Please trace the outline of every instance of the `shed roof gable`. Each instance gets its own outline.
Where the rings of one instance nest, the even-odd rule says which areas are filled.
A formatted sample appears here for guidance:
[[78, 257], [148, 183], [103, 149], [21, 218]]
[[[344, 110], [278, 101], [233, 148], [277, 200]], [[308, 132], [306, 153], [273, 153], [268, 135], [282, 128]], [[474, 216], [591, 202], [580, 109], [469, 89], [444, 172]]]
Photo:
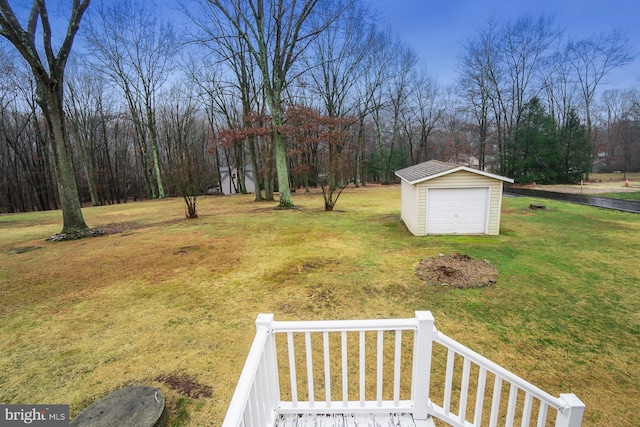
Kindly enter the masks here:
[[442, 176], [460, 171], [464, 171], [499, 180], [512, 183], [513, 179], [501, 176], [464, 166], [434, 160], [430, 160], [413, 166], [396, 171], [395, 175], [412, 185]]

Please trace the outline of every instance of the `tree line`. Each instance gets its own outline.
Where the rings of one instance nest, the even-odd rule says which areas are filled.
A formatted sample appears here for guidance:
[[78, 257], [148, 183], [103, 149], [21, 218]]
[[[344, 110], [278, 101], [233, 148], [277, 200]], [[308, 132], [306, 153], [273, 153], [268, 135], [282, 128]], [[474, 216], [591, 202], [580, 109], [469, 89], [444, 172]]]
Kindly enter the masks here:
[[362, 0], [202, 0], [180, 7], [169, 20], [148, 2], [131, 0], [101, 1], [75, 0], [55, 12], [67, 18], [63, 26], [53, 25], [44, 0], [35, 0], [28, 16], [21, 20], [6, 0], [0, 3], [0, 73], [0, 212], [12, 212], [61, 208], [71, 216], [63, 231], [86, 230], [79, 203], [101, 205], [168, 196], [184, 196], [188, 216], [196, 216], [197, 195], [219, 192], [223, 170], [233, 171], [232, 192], [247, 192], [247, 180], [255, 183], [255, 200], [277, 200], [282, 208], [294, 206], [291, 193], [321, 186], [327, 211], [332, 209], [342, 189], [349, 184], [392, 183], [397, 169], [432, 159], [456, 162], [512, 177], [521, 182], [570, 182], [584, 178], [594, 170], [640, 170], [640, 98], [636, 89], [605, 90], [608, 75], [634, 59], [626, 36], [615, 31], [576, 41], [562, 32], [552, 18], [525, 16], [506, 22], [486, 22], [462, 44], [455, 87], [441, 87], [411, 48], [379, 24], [379, 19]]

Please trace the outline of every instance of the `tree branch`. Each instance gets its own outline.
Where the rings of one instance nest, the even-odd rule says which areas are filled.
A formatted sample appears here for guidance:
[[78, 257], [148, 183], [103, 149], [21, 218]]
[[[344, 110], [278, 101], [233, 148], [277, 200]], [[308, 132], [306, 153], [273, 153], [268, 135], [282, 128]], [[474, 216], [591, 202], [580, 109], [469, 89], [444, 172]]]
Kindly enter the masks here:
[[34, 75], [44, 79], [48, 78], [48, 74], [46, 70], [43, 66], [36, 49], [34, 41], [34, 37], [37, 20], [37, 9], [35, 5], [32, 9], [30, 14], [28, 26], [30, 33], [24, 30], [15, 15], [7, 0], [0, 0], [0, 35], [4, 36], [8, 41], [12, 43], [34, 71]]
[[90, 0], [73, 0], [72, 13], [70, 17], [66, 35], [62, 45], [59, 51], [56, 59], [58, 67], [62, 70], [64, 69], [70, 53], [72, 44], [79, 27], [82, 17], [89, 5]]
[[45, 53], [46, 58], [49, 65], [50, 75], [52, 75], [56, 67], [55, 64], [55, 58], [52, 47], [51, 42], [51, 27], [46, 6], [44, 0], [34, 0], [34, 4], [33, 8], [37, 8], [40, 16], [41, 20], [43, 35], [43, 45]]

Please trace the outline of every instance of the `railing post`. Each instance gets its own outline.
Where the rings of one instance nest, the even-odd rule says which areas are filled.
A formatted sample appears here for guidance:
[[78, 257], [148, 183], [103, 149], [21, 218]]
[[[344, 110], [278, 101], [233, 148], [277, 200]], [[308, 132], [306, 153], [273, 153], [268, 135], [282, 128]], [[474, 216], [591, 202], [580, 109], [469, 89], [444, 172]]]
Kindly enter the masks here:
[[557, 413], [555, 427], [581, 427], [585, 408], [585, 404], [574, 394], [560, 394], [560, 399], [566, 402], [567, 406], [561, 411], [560, 409]]
[[[262, 395], [270, 397], [272, 393], [261, 391], [265, 389], [273, 391], [273, 386], [269, 384], [272, 380], [264, 377], [271, 374], [265, 372], [265, 363], [270, 366], [271, 362], [265, 360], [265, 351], [272, 354], [275, 361], [275, 350], [271, 351], [273, 339], [272, 326], [273, 314], [260, 314], [256, 320], [256, 327], [257, 331], [253, 341], [225, 417], [222, 427], [237, 427], [243, 425], [253, 425], [255, 420], [265, 416], [267, 411], [271, 411], [272, 419], [275, 412], [277, 400], [273, 399], [267, 403], [267, 399], [262, 399]], [[259, 401], [250, 400], [257, 395]], [[275, 380], [276, 388], [278, 383]]]
[[268, 313], [260, 313], [256, 320], [256, 331], [264, 330], [269, 333], [266, 340], [264, 348], [264, 360], [266, 371], [265, 375], [267, 382], [269, 405], [275, 408], [280, 397], [280, 393], [278, 372], [276, 354], [275, 336], [272, 332], [272, 324], [274, 320], [274, 314]]
[[432, 346], [434, 335], [434, 319], [430, 311], [416, 311], [415, 315], [417, 322], [417, 329], [414, 342], [411, 397], [414, 407], [414, 411], [413, 416], [415, 420], [426, 420], [432, 410], [429, 398], [430, 377], [431, 369]]
[[255, 322], [256, 324], [256, 331], [265, 330], [270, 331], [271, 329], [271, 325], [274, 320], [274, 314], [270, 313], [260, 313], [257, 317]]

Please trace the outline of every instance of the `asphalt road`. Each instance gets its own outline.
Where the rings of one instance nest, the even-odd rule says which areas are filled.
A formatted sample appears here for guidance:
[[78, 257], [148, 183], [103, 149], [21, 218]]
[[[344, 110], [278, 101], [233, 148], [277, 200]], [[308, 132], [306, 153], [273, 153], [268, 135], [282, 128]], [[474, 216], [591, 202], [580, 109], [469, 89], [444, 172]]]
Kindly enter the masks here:
[[533, 197], [549, 199], [587, 205], [601, 208], [610, 209], [634, 213], [640, 213], [640, 202], [636, 201], [615, 199], [593, 196], [563, 193], [549, 191], [525, 189], [521, 188], [505, 187], [503, 192], [510, 195]]

